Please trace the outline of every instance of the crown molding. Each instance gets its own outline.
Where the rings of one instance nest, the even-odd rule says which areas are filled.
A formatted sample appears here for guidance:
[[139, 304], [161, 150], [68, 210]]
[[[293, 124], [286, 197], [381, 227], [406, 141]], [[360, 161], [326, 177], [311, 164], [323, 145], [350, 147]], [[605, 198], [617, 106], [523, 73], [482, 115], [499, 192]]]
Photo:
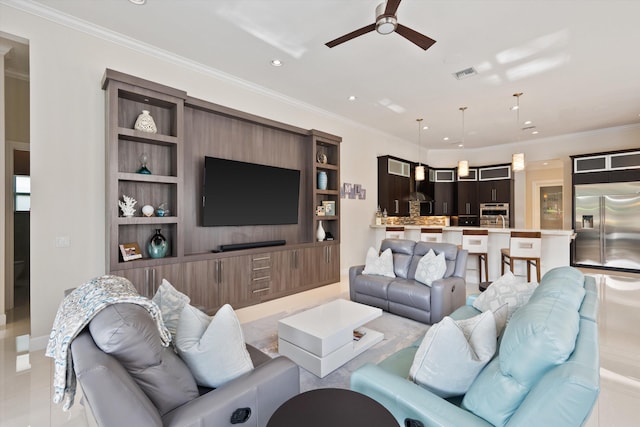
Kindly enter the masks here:
[[336, 114], [313, 105], [285, 95], [203, 64], [183, 57], [159, 47], [151, 45], [116, 32], [61, 12], [53, 8], [32, 0], [0, 0], [0, 3], [21, 11], [47, 20], [132, 50], [214, 78], [252, 92], [325, 117], [353, 126], [396, 139], [397, 138], [384, 132], [374, 130], [360, 123]]

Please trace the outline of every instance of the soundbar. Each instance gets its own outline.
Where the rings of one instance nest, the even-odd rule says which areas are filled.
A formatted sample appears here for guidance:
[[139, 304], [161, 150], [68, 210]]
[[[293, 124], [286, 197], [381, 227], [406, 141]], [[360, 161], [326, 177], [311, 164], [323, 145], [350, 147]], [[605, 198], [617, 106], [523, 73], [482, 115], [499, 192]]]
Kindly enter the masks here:
[[221, 252], [233, 251], [238, 250], [254, 248], [262, 247], [277, 246], [285, 245], [287, 241], [283, 240], [272, 240], [274, 241], [251, 242], [234, 244], [230, 244], [220, 245], [219, 250]]

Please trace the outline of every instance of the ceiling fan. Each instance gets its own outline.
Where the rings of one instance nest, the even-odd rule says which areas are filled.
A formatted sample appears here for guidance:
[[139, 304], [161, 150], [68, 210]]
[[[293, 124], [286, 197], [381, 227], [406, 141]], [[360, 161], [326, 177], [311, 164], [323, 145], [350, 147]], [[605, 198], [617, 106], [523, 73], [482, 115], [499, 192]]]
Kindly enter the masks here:
[[401, 0], [389, 0], [385, 3], [383, 2], [376, 7], [376, 19], [375, 23], [359, 29], [326, 43], [329, 48], [332, 48], [347, 41], [375, 30], [379, 33], [385, 35], [395, 32], [425, 50], [432, 46], [436, 41], [405, 26], [398, 23], [396, 13]]

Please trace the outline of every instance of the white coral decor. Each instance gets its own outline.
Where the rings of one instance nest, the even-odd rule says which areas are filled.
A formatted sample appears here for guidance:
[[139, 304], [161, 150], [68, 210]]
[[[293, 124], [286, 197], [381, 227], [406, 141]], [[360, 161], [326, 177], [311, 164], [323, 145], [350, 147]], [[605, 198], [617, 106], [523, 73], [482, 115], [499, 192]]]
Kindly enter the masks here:
[[122, 209], [123, 216], [127, 217], [131, 217], [133, 216], [135, 212], [135, 208], [134, 207], [137, 202], [135, 199], [129, 196], [125, 195], [123, 195], [124, 202], [122, 201], [118, 201], [121, 211]]

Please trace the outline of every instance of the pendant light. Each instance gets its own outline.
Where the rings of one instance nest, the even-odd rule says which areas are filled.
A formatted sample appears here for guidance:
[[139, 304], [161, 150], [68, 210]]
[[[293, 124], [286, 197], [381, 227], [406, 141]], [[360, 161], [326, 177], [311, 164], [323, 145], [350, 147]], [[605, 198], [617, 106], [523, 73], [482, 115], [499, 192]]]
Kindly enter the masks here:
[[415, 181], [424, 181], [426, 176], [425, 171], [425, 166], [421, 165], [420, 158], [421, 138], [421, 123], [423, 119], [421, 118], [415, 120], [418, 122], [418, 155], [419, 163], [417, 167], [416, 165], [415, 172]]
[[[523, 171], [525, 168], [525, 157], [524, 153], [514, 153], [512, 156], [512, 171]], [[523, 93], [519, 92], [512, 95], [516, 98], [516, 105], [511, 108], [516, 111], [516, 120], [517, 128], [520, 129], [520, 114], [519, 116], [520, 109], [519, 100]]]
[[[467, 160], [460, 160], [458, 163], [458, 177], [465, 177], [469, 176], [469, 164]], [[467, 107], [460, 107], [459, 109], [462, 113], [462, 131], [461, 144], [464, 148], [465, 125], [465, 121], [464, 117]]]

